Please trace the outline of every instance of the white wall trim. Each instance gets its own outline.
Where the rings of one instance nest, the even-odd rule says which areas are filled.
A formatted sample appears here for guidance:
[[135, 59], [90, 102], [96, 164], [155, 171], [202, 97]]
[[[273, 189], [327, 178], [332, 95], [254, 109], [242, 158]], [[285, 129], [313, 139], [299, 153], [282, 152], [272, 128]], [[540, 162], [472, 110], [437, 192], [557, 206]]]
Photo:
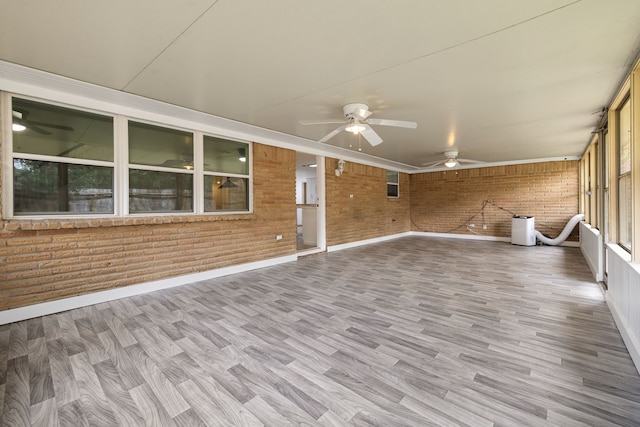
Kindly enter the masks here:
[[227, 267], [191, 274], [112, 289], [69, 298], [0, 311], [0, 324], [5, 324], [56, 313], [127, 297], [138, 295], [154, 291], [171, 288], [206, 280], [290, 262], [297, 260], [297, 255], [291, 255]]
[[579, 222], [580, 240], [580, 249], [596, 281], [599, 282], [603, 281], [603, 255], [604, 249], [603, 247], [602, 236], [599, 230], [593, 228], [588, 224], [583, 221]]
[[426, 232], [422, 232], [414, 231], [410, 234], [416, 236], [433, 237], [444, 238], [461, 239], [476, 240], [491, 241], [510, 242], [510, 238], [506, 237], [488, 236], [479, 235], [471, 234], [458, 234], [448, 233]]
[[327, 252], [332, 252], [356, 247], [370, 244], [382, 242], [395, 239], [412, 235], [412, 232], [405, 232], [397, 234], [391, 235], [374, 238], [337, 245], [329, 246], [327, 248]]
[[[411, 236], [433, 237], [442, 238], [477, 240], [488, 241], [509, 242], [512, 240], [508, 237], [488, 236], [469, 234], [438, 233], [434, 232], [426, 232], [410, 231], [402, 233], [386, 236], [347, 243], [327, 247], [327, 252], [331, 252], [385, 241], [402, 237]], [[572, 247], [580, 247], [580, 242], [568, 242], [566, 241], [557, 246]]]
[[97, 85], [84, 82], [0, 60], [0, 91], [6, 91], [16, 95], [36, 98], [40, 100], [54, 102], [77, 108], [89, 109], [96, 112], [109, 114], [124, 115], [135, 120], [142, 120], [239, 140], [255, 142], [273, 146], [327, 156], [387, 169], [394, 169], [409, 173], [419, 168], [413, 166], [340, 147], [319, 143], [315, 141], [197, 111]]
[[[248, 141], [330, 157], [410, 174], [452, 170], [446, 167], [424, 168], [398, 162], [336, 146], [322, 144], [312, 140], [283, 133], [192, 110], [125, 92], [85, 82], [20, 65], [0, 60], [0, 91], [6, 91], [15, 94], [63, 104], [71, 107], [88, 109], [101, 113], [120, 115], [170, 126], [174, 126], [243, 141]], [[458, 165], [454, 170], [546, 162], [579, 160], [581, 156], [563, 156], [521, 160], [511, 160], [488, 163], [465, 165]]]
[[634, 365], [640, 374], [640, 343], [635, 337], [628, 324], [625, 320], [617, 306], [609, 291], [606, 291], [605, 298], [608, 306], [629, 353]]
[[[573, 161], [580, 160], [582, 156], [563, 156], [561, 157], [553, 157], [517, 160], [512, 160], [496, 162], [466, 164], [458, 164], [453, 170], [471, 169], [495, 167], [502, 166], [519, 165], [535, 163], [566, 161]], [[444, 171], [450, 171], [453, 169], [443, 166], [439, 167], [423, 168], [420, 170], [409, 172], [411, 174], [437, 172]]]
[[[490, 241], [509, 242], [512, 240], [508, 237], [489, 236], [470, 234], [459, 234], [445, 233], [425, 232], [421, 232], [413, 231], [411, 235], [430, 237], [452, 238], [459, 239], [477, 240]], [[579, 247], [580, 243], [578, 242], [566, 241], [557, 246], [572, 247]]]
[[[15, 322], [83, 307], [113, 300], [184, 285], [196, 282], [295, 261], [301, 256], [323, 252], [322, 248], [314, 251], [305, 251], [292, 255], [217, 269], [118, 288], [33, 305], [0, 311], [0, 325]], [[476, 240], [509, 242], [510, 238], [502, 237], [409, 231], [401, 233], [326, 247], [328, 252], [332, 252], [409, 236], [437, 237]], [[564, 246], [579, 246], [578, 242], [565, 242]]]

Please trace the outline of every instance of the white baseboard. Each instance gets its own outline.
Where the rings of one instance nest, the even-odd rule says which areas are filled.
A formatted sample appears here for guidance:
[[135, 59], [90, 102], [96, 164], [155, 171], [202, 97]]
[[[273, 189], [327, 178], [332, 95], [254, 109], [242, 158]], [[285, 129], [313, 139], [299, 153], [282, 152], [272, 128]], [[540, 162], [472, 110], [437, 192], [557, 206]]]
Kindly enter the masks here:
[[390, 240], [408, 236], [412, 235], [412, 232], [404, 232], [397, 234], [391, 235], [375, 238], [358, 241], [337, 245], [327, 247], [327, 252], [332, 252], [356, 247]]
[[[590, 256], [591, 254], [584, 247], [580, 246], [581, 251], [584, 258], [596, 282], [602, 282], [604, 278], [603, 279], [603, 274], [599, 265], [595, 265], [600, 263], [600, 259], [594, 263]], [[599, 253], [597, 256], [601, 256]]]
[[[385, 241], [408, 236], [414, 236], [433, 237], [458, 239], [477, 240], [488, 241], [509, 242], [512, 240], [508, 237], [486, 236], [482, 235], [468, 234], [439, 233], [433, 232], [427, 232], [409, 231], [411, 232], [406, 232], [377, 238], [369, 239], [337, 245], [327, 247], [327, 252], [331, 252]], [[576, 247], [580, 247], [580, 242], [568, 242], [566, 241], [557, 246]]]
[[[468, 234], [436, 233], [434, 232], [419, 232], [415, 231], [410, 233], [412, 235], [430, 237], [452, 238], [457, 239], [479, 240], [488, 241], [511, 242], [511, 239], [508, 237], [486, 236], [482, 235]], [[557, 246], [574, 247], [580, 247], [580, 242], [565, 241]]]
[[471, 234], [460, 234], [446, 233], [426, 232], [422, 232], [414, 231], [410, 234], [416, 236], [432, 237], [462, 239], [474, 240], [493, 241], [510, 242], [510, 238], [505, 237], [487, 236]]
[[[56, 313], [122, 298], [129, 297], [158, 290], [165, 289], [205, 280], [276, 265], [297, 260], [301, 253], [288, 256], [270, 259], [186, 275], [107, 290], [18, 308], [0, 311], [0, 325]], [[421, 232], [410, 231], [401, 233], [337, 245], [327, 247], [327, 252], [332, 252], [409, 236], [437, 237], [478, 240], [509, 242], [509, 238], [502, 237], [443, 233]], [[579, 246], [579, 242], [565, 242], [564, 246]], [[304, 255], [311, 254], [305, 251]]]
[[608, 291], [605, 296], [606, 300], [608, 306], [629, 353], [634, 365], [640, 374], [640, 342], [635, 338], [633, 333], [630, 331], [628, 326], [623, 317], [621, 316], [613, 298], [609, 297]]
[[566, 241], [557, 246], [570, 247], [580, 248], [580, 242]]
[[0, 311], [0, 325], [15, 322], [74, 309], [122, 298], [138, 295], [158, 290], [171, 288], [205, 280], [276, 265], [297, 260], [297, 254], [227, 267], [191, 274], [107, 290], [69, 298]]

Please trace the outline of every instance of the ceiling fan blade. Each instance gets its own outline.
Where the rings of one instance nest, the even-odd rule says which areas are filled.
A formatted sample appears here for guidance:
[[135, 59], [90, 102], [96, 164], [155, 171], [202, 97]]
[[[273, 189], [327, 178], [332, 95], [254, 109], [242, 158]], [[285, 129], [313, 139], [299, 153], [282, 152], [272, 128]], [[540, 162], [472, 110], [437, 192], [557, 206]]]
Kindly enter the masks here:
[[26, 128], [42, 135], [51, 135], [51, 132], [45, 130], [40, 127], [33, 124], [33, 122], [26, 122]]
[[424, 166], [428, 168], [434, 167], [439, 165], [442, 164], [443, 164], [448, 160], [444, 159], [446, 160], [442, 160], [434, 162], [426, 163], [422, 164], [422, 166]]
[[359, 133], [373, 146], [376, 146], [383, 142], [382, 138], [368, 125], [365, 125], [365, 130]]
[[319, 140], [318, 141], [319, 143], [323, 143], [327, 141], [335, 136], [346, 128], [346, 125], [344, 125], [337, 128]]
[[380, 125], [398, 127], [410, 128], [414, 129], [417, 128], [417, 123], [409, 121], [392, 120], [386, 119], [370, 119], [366, 122], [373, 125]]
[[360, 120], [364, 120], [372, 114], [372, 112], [366, 109], [362, 108], [356, 108], [351, 115], [356, 119]]
[[72, 131], [75, 130], [71, 127], [63, 125], [33, 121], [28, 121], [29, 124], [32, 125], [51, 128], [56, 129], [68, 131]]
[[483, 161], [474, 160], [459, 158], [455, 159], [459, 162], [468, 163], [476, 164], [479, 163], [486, 163]]
[[312, 125], [331, 124], [340, 124], [349, 122], [344, 120], [338, 119], [329, 119], [327, 120], [300, 120], [299, 123], [303, 125]]

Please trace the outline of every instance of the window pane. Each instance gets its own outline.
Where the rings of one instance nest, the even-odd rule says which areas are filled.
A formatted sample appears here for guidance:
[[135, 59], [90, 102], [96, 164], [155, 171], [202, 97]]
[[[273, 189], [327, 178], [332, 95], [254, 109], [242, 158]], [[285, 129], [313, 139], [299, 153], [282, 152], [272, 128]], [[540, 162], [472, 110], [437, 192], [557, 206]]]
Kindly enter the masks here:
[[62, 213], [80, 214], [85, 213], [113, 213], [113, 168], [20, 159], [14, 159], [14, 211], [15, 215], [26, 214], [45, 213], [49, 214]]
[[113, 161], [114, 143], [113, 118], [105, 116], [14, 98], [12, 106], [13, 132], [13, 146], [14, 152], [107, 161]]
[[387, 196], [390, 197], [398, 197], [398, 185], [396, 184], [387, 184]]
[[129, 163], [134, 164], [168, 167], [189, 170], [193, 169], [193, 133], [140, 123], [133, 122], [129, 122]]
[[619, 174], [623, 174], [629, 172], [631, 169], [631, 119], [630, 102], [628, 99], [619, 111], [619, 134], [620, 142], [619, 140], [620, 167]]
[[249, 206], [248, 179], [246, 178], [215, 176], [204, 176], [205, 198], [205, 211], [209, 212], [220, 211], [247, 211]]
[[631, 248], [631, 225], [632, 221], [631, 206], [631, 174], [627, 174], [619, 178], [619, 244], [624, 247], [630, 250]]
[[398, 172], [396, 171], [387, 171], [387, 182], [390, 183], [398, 183]]
[[603, 195], [603, 217], [604, 243], [605, 245], [610, 242], [609, 237], [609, 194], [608, 190], [604, 190]]
[[131, 169], [129, 172], [129, 213], [163, 212], [189, 212], [193, 211], [193, 175], [186, 173], [173, 173]]
[[214, 172], [234, 174], [249, 174], [249, 148], [248, 144], [209, 136], [204, 136], [204, 170]]
[[603, 182], [604, 188], [609, 188], [609, 167], [608, 160], [609, 152], [608, 154], [609, 140], [609, 135], [607, 131], [604, 135], [602, 151], [603, 173]]

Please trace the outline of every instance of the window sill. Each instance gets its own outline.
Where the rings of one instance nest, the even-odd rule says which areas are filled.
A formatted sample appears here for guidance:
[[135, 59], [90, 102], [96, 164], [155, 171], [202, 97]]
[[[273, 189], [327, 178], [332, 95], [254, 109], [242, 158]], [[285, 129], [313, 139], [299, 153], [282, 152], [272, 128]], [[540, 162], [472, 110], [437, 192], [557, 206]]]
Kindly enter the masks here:
[[173, 224], [224, 221], [255, 220], [255, 214], [250, 212], [245, 213], [228, 213], [206, 214], [141, 216], [135, 216], [123, 218], [110, 217], [72, 218], [11, 219], [1, 221], [3, 232], [73, 229], [80, 229], [106, 227]]

